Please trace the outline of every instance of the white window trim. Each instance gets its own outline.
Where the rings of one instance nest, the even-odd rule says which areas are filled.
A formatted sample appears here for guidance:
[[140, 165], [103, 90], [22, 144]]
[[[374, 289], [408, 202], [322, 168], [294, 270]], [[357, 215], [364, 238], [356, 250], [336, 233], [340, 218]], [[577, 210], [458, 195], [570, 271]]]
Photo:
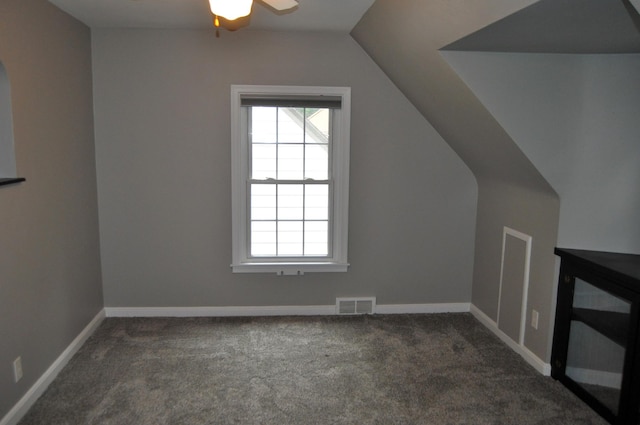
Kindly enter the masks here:
[[[232, 272], [237, 273], [272, 272], [282, 275], [301, 275], [308, 272], [346, 272], [349, 265], [347, 261], [348, 233], [349, 171], [351, 91], [350, 87], [273, 86], [244, 85], [231, 85], [232, 191]], [[248, 257], [247, 210], [248, 198], [246, 180], [248, 173], [248, 163], [247, 158], [248, 142], [242, 133], [241, 110], [241, 97], [252, 95], [334, 96], [340, 96], [342, 105], [333, 127], [335, 131], [332, 150], [332, 160], [334, 185], [332, 220], [332, 257], [323, 257], [315, 261], [311, 258], [302, 258], [298, 261], [287, 258], [280, 261], [273, 259], [265, 260]]]

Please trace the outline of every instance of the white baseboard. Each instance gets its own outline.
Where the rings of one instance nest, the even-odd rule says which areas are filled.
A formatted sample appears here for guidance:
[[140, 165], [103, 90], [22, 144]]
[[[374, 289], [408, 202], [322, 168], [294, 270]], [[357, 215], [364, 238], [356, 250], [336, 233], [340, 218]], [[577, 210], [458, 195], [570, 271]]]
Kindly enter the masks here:
[[490, 318], [473, 304], [471, 304], [470, 311], [474, 317], [497, 336], [536, 370], [544, 376], [550, 376], [551, 372], [551, 365], [543, 361], [527, 348], [514, 341], [497, 327], [497, 323]]
[[381, 314], [420, 314], [443, 313], [458, 313], [469, 312], [471, 304], [469, 303], [434, 303], [432, 304], [378, 304], [376, 307], [376, 313]]
[[0, 421], [0, 425], [16, 425], [47, 388], [73, 356], [79, 349], [105, 318], [105, 313], [102, 309], [70, 344], [43, 374], [32, 386], [27, 392]]
[[296, 316], [329, 315], [335, 314], [335, 305], [315, 305], [311, 306], [243, 306], [221, 307], [208, 307], [204, 306], [196, 307], [105, 307], [106, 317], [228, 317], [243, 316], [247, 317], [258, 316]]
[[[310, 306], [244, 306], [220, 307], [105, 307], [106, 317], [224, 317], [243, 316], [247, 317], [254, 316], [301, 316], [324, 315], [336, 315], [335, 305], [312, 305]], [[470, 303], [443, 303], [441, 304], [402, 304], [376, 305], [376, 314], [408, 314], [431, 313], [470, 312]]]

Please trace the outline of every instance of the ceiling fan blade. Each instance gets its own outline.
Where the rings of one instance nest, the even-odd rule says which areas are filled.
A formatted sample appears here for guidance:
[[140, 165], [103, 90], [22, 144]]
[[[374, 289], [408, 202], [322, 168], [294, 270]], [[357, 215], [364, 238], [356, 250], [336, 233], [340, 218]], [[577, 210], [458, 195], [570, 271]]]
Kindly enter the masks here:
[[260, 0], [265, 4], [278, 11], [285, 11], [294, 8], [298, 5], [298, 1], [294, 0]]

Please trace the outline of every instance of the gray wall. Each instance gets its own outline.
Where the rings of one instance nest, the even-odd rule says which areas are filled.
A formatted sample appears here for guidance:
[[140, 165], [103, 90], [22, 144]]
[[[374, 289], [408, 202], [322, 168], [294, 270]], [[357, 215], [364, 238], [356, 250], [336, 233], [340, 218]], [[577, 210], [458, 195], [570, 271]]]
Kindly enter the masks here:
[[[636, 118], [640, 105], [640, 54], [577, 55], [468, 52], [446, 52], [445, 57], [560, 195], [560, 221], [557, 245], [563, 247], [619, 252], [640, 253], [640, 194], [638, 183], [640, 179], [640, 121]], [[591, 361], [603, 358], [613, 366], [617, 363], [610, 358], [596, 353], [590, 357]], [[554, 311], [546, 309], [542, 314], [553, 318]]]
[[640, 254], [640, 192], [639, 188], [640, 176], [640, 121], [637, 114], [640, 108], [640, 54], [578, 55], [459, 52], [446, 52], [447, 59], [559, 194], [561, 203], [558, 245], [564, 247]]
[[[212, 30], [93, 30], [93, 60], [100, 223], [105, 305], [111, 307], [170, 306], [243, 306], [332, 305], [337, 296], [376, 296], [379, 304], [470, 302], [477, 187], [469, 170], [427, 122], [348, 35], [251, 32], [223, 33], [216, 39]], [[298, 277], [231, 273], [230, 138], [230, 84], [323, 85], [352, 87], [351, 164], [349, 258], [351, 266], [347, 273], [309, 274]]]
[[[554, 264], [553, 250], [557, 236], [556, 229], [558, 217], [558, 200], [555, 195], [544, 191], [536, 191], [506, 182], [495, 180], [479, 185], [478, 218], [472, 302], [493, 320], [497, 318], [502, 249], [502, 233], [505, 226], [523, 233], [532, 237], [532, 247], [526, 317], [524, 345], [544, 361], [549, 360], [553, 330], [553, 314], [555, 294], [554, 287]], [[537, 330], [530, 326], [529, 320], [533, 309], [539, 311], [539, 326]], [[501, 302], [520, 303], [520, 299], [505, 299]], [[520, 317], [502, 318], [501, 320], [519, 321]]]
[[553, 249], [556, 240], [559, 211], [558, 197], [549, 184], [495, 119], [447, 63], [439, 49], [534, 2], [530, 0], [489, 0], [481, 2], [470, 2], [462, 0], [431, 1], [411, 0], [377, 0], [354, 29], [352, 35], [374, 60], [415, 105], [473, 172], [478, 182], [478, 194], [472, 303], [490, 319], [496, 320], [500, 277], [503, 227], [507, 226], [533, 237], [527, 317], [533, 308], [541, 312], [538, 331], [528, 325], [525, 335], [525, 346], [543, 360], [549, 359], [549, 342], [552, 329], [550, 312], [554, 295], [553, 275], [554, 263]]
[[[11, 85], [16, 160], [18, 173], [28, 181], [17, 185], [0, 187], [0, 416], [3, 417], [102, 308], [92, 110], [90, 36], [89, 30], [44, 0], [1, 0], [0, 5], [0, 58], [6, 69]], [[18, 355], [22, 357], [24, 376], [20, 382], [14, 384], [11, 364]]]

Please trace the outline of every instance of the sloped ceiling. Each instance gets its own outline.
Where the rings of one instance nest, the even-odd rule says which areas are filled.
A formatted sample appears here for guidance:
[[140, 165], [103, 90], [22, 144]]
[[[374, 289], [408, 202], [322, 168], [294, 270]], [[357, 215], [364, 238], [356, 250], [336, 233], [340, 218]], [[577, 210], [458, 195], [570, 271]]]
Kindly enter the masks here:
[[553, 192], [502, 128], [447, 63], [440, 51], [447, 50], [566, 53], [640, 53], [640, 16], [629, 0], [487, 0], [471, 2], [462, 0], [377, 0], [352, 31], [352, 35], [430, 122], [479, 178], [486, 177]]
[[443, 48], [443, 50], [516, 52], [531, 53], [581, 53], [585, 54], [606, 53], [640, 53], [640, 15], [630, 2], [619, 0], [542, 0], [537, 3], [467, 36]]
[[463, 0], [377, 0], [364, 16], [351, 33], [356, 40], [435, 128], [467, 165], [478, 179], [490, 179], [504, 181], [538, 190], [553, 193], [551, 188], [492, 116], [448, 64], [440, 53], [439, 49], [533, 4], [536, 0], [487, 0], [470, 2]]

